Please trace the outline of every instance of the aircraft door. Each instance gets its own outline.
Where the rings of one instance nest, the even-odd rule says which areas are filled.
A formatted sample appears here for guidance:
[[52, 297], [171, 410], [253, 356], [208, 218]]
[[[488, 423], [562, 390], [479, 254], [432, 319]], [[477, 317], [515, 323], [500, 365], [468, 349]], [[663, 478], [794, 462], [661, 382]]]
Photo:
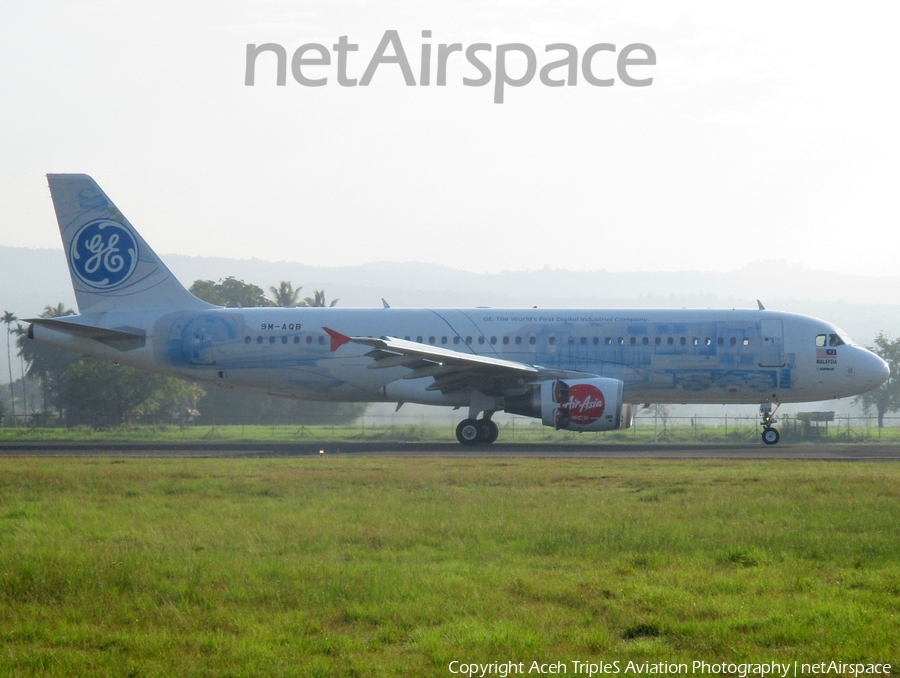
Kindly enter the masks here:
[[212, 354], [213, 349], [212, 334], [208, 327], [200, 325], [195, 327], [191, 340], [191, 364], [196, 365], [214, 365], [216, 362]]
[[765, 367], [782, 367], [785, 363], [784, 359], [783, 336], [783, 323], [781, 319], [763, 319], [760, 321], [761, 337], [760, 362], [759, 365]]

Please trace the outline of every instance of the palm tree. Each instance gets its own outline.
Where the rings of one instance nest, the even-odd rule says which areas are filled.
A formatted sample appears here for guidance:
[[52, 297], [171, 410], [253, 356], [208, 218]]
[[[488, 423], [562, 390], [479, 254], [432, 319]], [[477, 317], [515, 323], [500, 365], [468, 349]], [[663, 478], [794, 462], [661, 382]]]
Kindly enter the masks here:
[[[63, 373], [79, 359], [77, 355], [64, 349], [27, 339], [27, 328], [20, 326], [15, 331], [17, 335], [18, 354], [23, 363], [23, 374], [27, 374], [29, 378], [40, 381], [45, 410], [54, 405], [61, 410], [62, 404]], [[74, 311], [66, 308], [62, 302], [54, 306], [45, 306], [42, 318], [55, 318], [73, 315]]]
[[7, 325], [7, 351], [8, 357], [9, 383], [11, 402], [13, 420], [15, 421], [15, 400], [13, 386], [13, 382], [11, 362], [10, 341], [12, 331], [12, 323], [16, 322], [18, 319], [14, 313], [5, 310], [0, 320]]
[[44, 318], [55, 318], [67, 316], [76, 314], [74, 310], [66, 308], [64, 302], [60, 302], [55, 306], [48, 305], [44, 307], [44, 311], [40, 316]]
[[281, 307], [295, 307], [299, 305], [299, 295], [301, 287], [294, 289], [290, 281], [281, 281], [278, 287], [270, 286], [269, 290], [273, 295], [275, 305]]
[[[300, 306], [313, 307], [326, 307], [326, 303], [324, 290], [321, 291], [315, 290], [313, 297], [307, 297], [301, 302]], [[333, 307], [338, 303], [339, 299], [335, 299], [329, 304], [327, 304], [327, 307]]]
[[[26, 372], [24, 356], [19, 352], [23, 400], [23, 414], [27, 415], [27, 410], [28, 404], [26, 384]], [[25, 336], [27, 335], [27, 330], [21, 323], [17, 323], [16, 329], [11, 331], [17, 336], [17, 343], [21, 340], [23, 341]], [[34, 414], [33, 400], [32, 402], [32, 409]]]

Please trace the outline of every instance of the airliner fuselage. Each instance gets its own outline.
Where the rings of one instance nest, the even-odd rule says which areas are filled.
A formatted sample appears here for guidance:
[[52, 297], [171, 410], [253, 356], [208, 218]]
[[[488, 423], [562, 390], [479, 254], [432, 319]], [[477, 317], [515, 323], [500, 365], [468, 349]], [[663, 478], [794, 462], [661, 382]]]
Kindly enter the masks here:
[[[753, 310], [557, 309], [220, 308], [191, 296], [91, 178], [84, 175], [47, 175], [81, 315], [70, 318], [32, 319], [31, 338], [136, 367], [243, 390], [321, 401], [406, 402], [469, 408], [456, 432], [463, 444], [492, 443], [499, 432], [491, 417], [497, 410], [540, 418], [545, 425], [576, 431], [609, 430], [631, 426], [634, 403], [759, 403], [765, 408], [785, 402], [817, 401], [862, 393], [883, 384], [889, 373], [886, 363], [823, 320], [760, 308]], [[763, 409], [763, 441], [772, 444], [778, 439], [770, 409]]]

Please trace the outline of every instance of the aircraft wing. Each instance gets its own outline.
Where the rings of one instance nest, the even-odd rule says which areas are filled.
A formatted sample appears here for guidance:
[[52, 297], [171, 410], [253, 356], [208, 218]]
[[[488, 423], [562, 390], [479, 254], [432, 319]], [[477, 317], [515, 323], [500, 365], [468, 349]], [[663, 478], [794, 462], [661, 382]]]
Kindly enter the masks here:
[[447, 393], [468, 388], [474, 388], [488, 395], [506, 395], [520, 391], [528, 384], [546, 379], [594, 376], [583, 373], [547, 368], [522, 362], [462, 352], [392, 337], [348, 337], [328, 328], [323, 328], [330, 335], [332, 351], [347, 343], [351, 343], [367, 346], [373, 349], [366, 354], [374, 360], [368, 369], [384, 369], [402, 366], [411, 370], [405, 379], [433, 377], [434, 381], [425, 390]]

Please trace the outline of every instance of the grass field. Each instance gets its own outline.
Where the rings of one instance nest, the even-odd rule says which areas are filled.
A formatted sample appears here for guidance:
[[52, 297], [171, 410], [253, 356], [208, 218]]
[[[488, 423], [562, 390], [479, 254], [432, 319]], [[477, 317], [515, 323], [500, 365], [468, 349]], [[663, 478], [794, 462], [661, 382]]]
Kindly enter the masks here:
[[559, 661], [852, 661], [900, 663], [900, 465], [855, 463], [341, 458], [327, 457], [259, 460], [0, 459], [0, 675], [199, 676], [449, 675], [448, 662]]
[[[366, 423], [364, 419], [354, 424], [302, 426], [294, 425], [199, 425], [182, 428], [171, 425], [151, 425], [131, 426], [98, 431], [85, 427], [61, 428], [0, 427], [0, 442], [43, 441], [81, 441], [181, 443], [219, 441], [264, 442], [330, 442], [353, 441], [420, 442], [455, 442], [456, 421], [447, 424], [419, 422], [394, 425]], [[617, 431], [580, 433], [555, 430], [525, 418], [501, 423], [500, 440], [505, 443], [544, 444], [552, 445], [605, 443], [644, 444], [653, 443], [656, 434], [660, 443], [729, 444], [759, 443], [761, 430], [754, 419], [711, 420], [715, 424], [701, 423], [694, 425], [686, 423], [661, 425], [654, 431], [653, 420], [639, 419], [635, 427]], [[879, 431], [870, 421], [857, 419], [850, 425], [841, 421], [833, 424], [827, 432], [824, 427], [810, 429], [799, 426], [792, 420], [783, 420], [780, 428], [783, 443], [860, 442], [900, 443], [900, 426], [885, 427]]]

